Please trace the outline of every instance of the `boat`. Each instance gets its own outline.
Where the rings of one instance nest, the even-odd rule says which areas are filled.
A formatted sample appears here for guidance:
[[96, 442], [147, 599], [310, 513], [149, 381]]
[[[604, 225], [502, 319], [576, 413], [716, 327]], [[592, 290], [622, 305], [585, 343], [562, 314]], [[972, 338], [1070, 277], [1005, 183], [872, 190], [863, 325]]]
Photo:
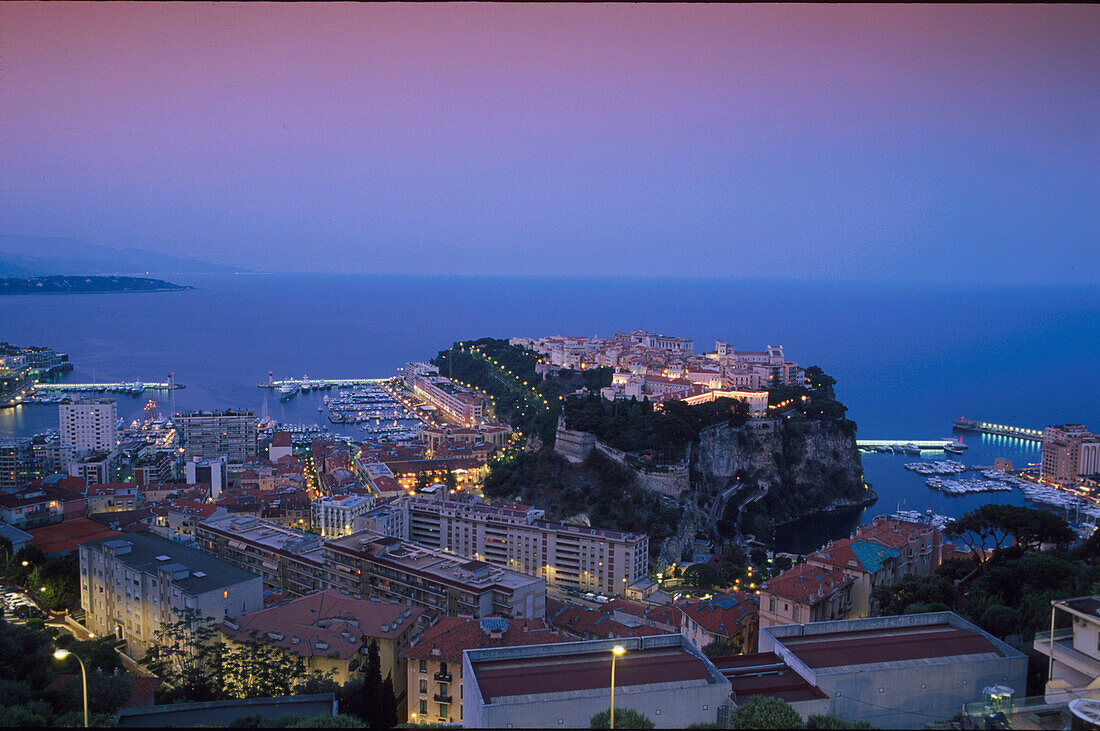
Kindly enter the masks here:
[[953, 454], [963, 454], [963, 449], [959, 448], [956, 444], [947, 444], [942, 448], [945, 452]]
[[902, 448], [904, 452], [911, 455], [915, 455], [919, 456], [921, 451], [917, 445], [913, 443], [906, 443]]

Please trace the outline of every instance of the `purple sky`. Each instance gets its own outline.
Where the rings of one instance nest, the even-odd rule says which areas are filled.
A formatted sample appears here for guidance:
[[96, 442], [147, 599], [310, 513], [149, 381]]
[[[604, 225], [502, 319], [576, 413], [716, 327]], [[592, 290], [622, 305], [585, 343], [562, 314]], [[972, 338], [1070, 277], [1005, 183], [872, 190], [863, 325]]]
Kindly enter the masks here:
[[9, 2], [0, 7], [0, 233], [77, 239], [270, 270], [450, 273], [683, 276], [1096, 283], [1100, 271], [1100, 6], [570, 5], [65, 4]]

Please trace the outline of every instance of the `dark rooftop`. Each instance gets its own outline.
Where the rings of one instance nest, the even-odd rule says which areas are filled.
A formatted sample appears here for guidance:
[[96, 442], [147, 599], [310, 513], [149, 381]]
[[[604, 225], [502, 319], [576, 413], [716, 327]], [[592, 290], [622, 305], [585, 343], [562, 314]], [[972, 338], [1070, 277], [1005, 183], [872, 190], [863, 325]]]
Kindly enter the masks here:
[[[611, 660], [608, 652], [525, 657], [475, 662], [473, 668], [479, 688], [487, 704], [507, 697], [549, 693], [573, 693], [577, 691], [609, 688]], [[679, 647], [659, 647], [630, 652], [616, 660], [616, 688], [670, 682], [702, 681], [708, 683], [715, 683], [703, 660]]]
[[731, 683], [731, 690], [735, 698], [745, 698], [754, 695], [775, 697], [790, 703], [824, 698], [828, 697], [822, 691], [809, 683], [773, 653], [754, 653], [754, 654], [718, 657], [710, 658], [714, 664]]
[[810, 668], [825, 668], [841, 666], [910, 661], [967, 655], [988, 654], [1003, 656], [1003, 652], [982, 634], [943, 623], [919, 626], [887, 628], [804, 636], [783, 637], [779, 640]]

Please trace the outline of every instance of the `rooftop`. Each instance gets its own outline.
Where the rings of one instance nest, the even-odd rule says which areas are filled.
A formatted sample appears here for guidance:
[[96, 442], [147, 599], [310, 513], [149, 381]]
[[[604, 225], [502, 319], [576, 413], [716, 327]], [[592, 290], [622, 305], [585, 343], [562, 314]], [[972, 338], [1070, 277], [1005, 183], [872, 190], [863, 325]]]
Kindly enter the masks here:
[[[609, 640], [594, 641], [511, 649], [507, 651], [484, 650], [471, 652], [468, 656], [478, 688], [486, 704], [525, 696], [568, 695], [591, 690], [602, 692], [607, 691], [611, 657]], [[723, 680], [708, 661], [683, 646], [683, 639], [677, 635], [625, 641], [627, 652], [616, 660], [616, 689], [672, 683], [680, 687], [715, 684]]]
[[548, 644], [576, 641], [574, 637], [552, 629], [544, 619], [520, 619], [480, 620], [449, 617], [441, 617], [412, 644], [401, 653], [401, 657], [433, 660], [452, 663], [461, 663], [463, 650]]
[[899, 626], [828, 633], [800, 637], [794, 636], [778, 638], [795, 656], [809, 667], [814, 669], [878, 663], [896, 663], [968, 655], [988, 655], [1002, 658], [1005, 654], [983, 634], [943, 622], [916, 626]]
[[121, 535], [120, 531], [112, 530], [98, 522], [87, 518], [80, 518], [72, 520], [26, 531], [33, 537], [33, 545], [47, 555], [72, 552], [82, 543]]
[[731, 683], [731, 688], [735, 698], [746, 698], [753, 695], [776, 697], [789, 703], [826, 698], [826, 694], [805, 680], [773, 652], [710, 658], [714, 664]]
[[245, 541], [259, 545], [290, 557], [311, 560], [318, 564], [322, 563], [321, 540], [319, 536], [290, 528], [254, 517], [229, 516], [205, 521], [199, 527], [227, 538], [230, 548], [242, 548]]
[[423, 613], [423, 609], [397, 604], [352, 598], [332, 590], [325, 590], [283, 604], [258, 611], [223, 623], [219, 630], [230, 640], [250, 641], [254, 635], [259, 641], [277, 646], [304, 657], [315, 656], [350, 658], [364, 647], [363, 638], [396, 638], [415, 626]]
[[800, 564], [766, 581], [761, 587], [761, 591], [802, 603], [812, 603], [830, 595], [835, 591], [851, 584], [853, 580], [839, 571], [807, 564]]
[[[115, 559], [135, 570], [155, 576], [160, 568], [176, 563], [189, 570], [186, 577], [171, 580], [173, 585], [193, 596], [252, 580], [259, 577], [197, 550], [189, 548], [170, 540], [146, 534], [127, 532], [113, 538], [104, 538], [80, 545], [102, 552], [106, 546], [116, 549]], [[131, 549], [126, 553], [118, 553], [128, 545]]]

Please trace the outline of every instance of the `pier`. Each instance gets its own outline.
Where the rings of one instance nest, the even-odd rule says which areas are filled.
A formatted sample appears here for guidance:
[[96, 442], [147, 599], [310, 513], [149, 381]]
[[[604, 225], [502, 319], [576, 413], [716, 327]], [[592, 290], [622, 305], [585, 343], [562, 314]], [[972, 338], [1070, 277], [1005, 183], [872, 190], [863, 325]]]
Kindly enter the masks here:
[[938, 439], [936, 440], [857, 440], [856, 443], [858, 448], [892, 447], [897, 446], [902, 447], [910, 444], [914, 445], [923, 450], [943, 450], [945, 446], [956, 444], [956, 441], [948, 439]]
[[33, 390], [67, 392], [140, 392], [146, 390], [161, 391], [178, 390], [184, 388], [183, 384], [163, 382], [131, 382], [127, 383], [37, 383], [33, 385]]
[[268, 381], [257, 384], [261, 388], [280, 388], [285, 385], [294, 385], [300, 387], [304, 384], [308, 385], [310, 389], [351, 388], [378, 385], [392, 380], [392, 378], [354, 378], [352, 379], [291, 379], [279, 381]]
[[1011, 437], [1041, 442], [1043, 437], [1043, 431], [1034, 429], [989, 423], [965, 418], [961, 418], [953, 421], [953, 430], [958, 431], [974, 432], [994, 435]]

